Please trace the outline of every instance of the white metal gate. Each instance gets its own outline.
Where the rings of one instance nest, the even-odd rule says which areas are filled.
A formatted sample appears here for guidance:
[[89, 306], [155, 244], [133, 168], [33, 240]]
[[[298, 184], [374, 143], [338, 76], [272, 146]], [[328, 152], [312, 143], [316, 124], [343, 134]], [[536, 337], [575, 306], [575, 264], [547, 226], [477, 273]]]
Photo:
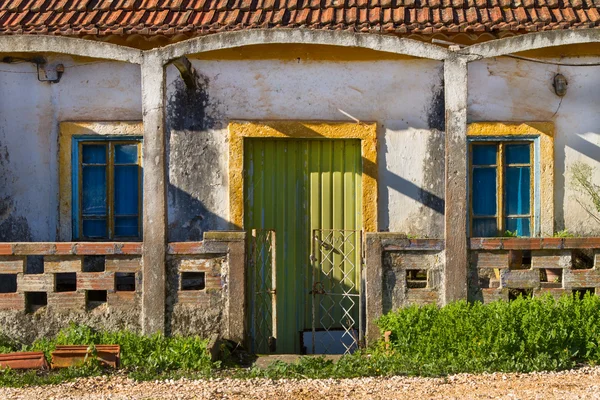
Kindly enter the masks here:
[[362, 342], [363, 336], [362, 301], [361, 296], [362, 232], [357, 230], [315, 229], [312, 236], [312, 251], [311, 258], [313, 275], [311, 292], [312, 298], [312, 354], [349, 354], [356, 350]]
[[248, 272], [249, 310], [250, 310], [248, 323], [250, 340], [250, 350], [257, 355], [276, 352], [277, 323], [276, 290], [276, 251], [275, 230], [253, 229], [250, 233], [249, 247]]

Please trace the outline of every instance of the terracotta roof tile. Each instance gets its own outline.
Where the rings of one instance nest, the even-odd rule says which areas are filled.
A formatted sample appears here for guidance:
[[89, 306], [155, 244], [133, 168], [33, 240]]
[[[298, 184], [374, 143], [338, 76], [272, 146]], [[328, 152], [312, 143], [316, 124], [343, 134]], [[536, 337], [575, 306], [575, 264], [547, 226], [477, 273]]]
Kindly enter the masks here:
[[507, 31], [524, 32], [557, 29], [579, 29], [600, 27], [600, 0], [0, 0], [0, 34], [51, 34], [72, 36], [93, 35], [103, 36], [136, 34], [172, 36], [181, 33], [191, 35], [263, 27], [301, 27], [313, 29], [328, 29], [405, 34], [425, 34], [467, 32], [492, 32]]

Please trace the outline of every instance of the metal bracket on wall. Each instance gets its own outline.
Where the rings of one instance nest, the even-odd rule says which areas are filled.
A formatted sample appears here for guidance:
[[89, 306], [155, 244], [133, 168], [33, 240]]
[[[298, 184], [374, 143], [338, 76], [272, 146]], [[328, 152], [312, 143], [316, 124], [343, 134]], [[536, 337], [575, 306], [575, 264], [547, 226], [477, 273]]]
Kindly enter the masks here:
[[[59, 83], [65, 70], [64, 64], [57, 64], [55, 68], [56, 76], [54, 79], [48, 79], [46, 74], [45, 69], [47, 62], [46, 58], [41, 56], [36, 56], [28, 58], [15, 57], [8, 56], [1, 59], [2, 63], [12, 64], [24, 62], [28, 62], [36, 65], [37, 71], [37, 78], [39, 82]], [[44, 71], [45, 79], [40, 78], [40, 70]]]

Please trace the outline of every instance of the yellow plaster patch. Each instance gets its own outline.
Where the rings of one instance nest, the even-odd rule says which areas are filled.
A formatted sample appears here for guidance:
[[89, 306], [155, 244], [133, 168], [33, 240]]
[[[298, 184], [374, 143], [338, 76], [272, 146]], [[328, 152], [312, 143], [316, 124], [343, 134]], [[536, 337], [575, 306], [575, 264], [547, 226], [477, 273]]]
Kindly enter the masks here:
[[517, 140], [519, 136], [538, 136], [540, 139], [540, 160], [536, 160], [540, 165], [540, 201], [541, 205], [540, 226], [542, 236], [553, 236], [554, 232], [554, 124], [550, 122], [533, 122], [513, 123], [491, 122], [477, 122], [469, 125], [467, 131], [468, 137], [484, 136], [514, 136]]
[[139, 121], [105, 121], [101, 122], [61, 122], [59, 129], [59, 240], [64, 241], [72, 241], [72, 236], [72, 140], [74, 136], [143, 136], [143, 124]]
[[324, 139], [360, 139], [363, 165], [362, 181], [363, 229], [367, 232], [377, 232], [378, 200], [377, 173], [377, 123], [315, 122], [279, 121], [246, 122], [235, 121], [229, 124], [229, 184], [230, 218], [232, 223], [238, 227], [243, 227], [244, 215], [243, 193], [244, 189], [243, 174], [243, 160], [244, 138], [250, 137], [267, 138]]

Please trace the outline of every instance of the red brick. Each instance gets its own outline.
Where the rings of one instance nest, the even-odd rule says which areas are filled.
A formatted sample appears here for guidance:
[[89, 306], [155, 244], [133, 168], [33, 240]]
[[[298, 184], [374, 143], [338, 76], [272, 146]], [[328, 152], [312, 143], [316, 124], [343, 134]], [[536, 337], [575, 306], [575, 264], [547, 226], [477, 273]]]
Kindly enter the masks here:
[[101, 290], [114, 291], [115, 287], [115, 276], [113, 272], [85, 272], [77, 274], [77, 290]]
[[493, 288], [489, 289], [483, 289], [481, 290], [483, 299], [483, 302], [487, 304], [495, 301], [500, 300], [508, 301], [508, 290], [506, 289], [500, 289]]
[[81, 272], [82, 268], [83, 258], [80, 256], [44, 256], [44, 273], [58, 273], [77, 272]]
[[538, 238], [507, 238], [503, 240], [503, 248], [509, 250], [536, 250], [542, 248], [542, 239]]
[[198, 254], [202, 252], [202, 242], [174, 242], [170, 243], [168, 248], [169, 254]]
[[436, 290], [424, 289], [408, 289], [406, 293], [406, 302], [410, 305], [420, 305], [433, 304], [438, 303], [439, 299], [439, 295]]
[[596, 287], [600, 287], [600, 270], [592, 269], [580, 270], [576, 270], [568, 269], [563, 272], [563, 282], [565, 288], [574, 289]]
[[540, 278], [538, 270], [503, 270], [501, 273], [501, 286], [504, 288], [511, 288], [524, 289], [535, 288], [540, 287]]
[[600, 238], [595, 238], [589, 237], [591, 238], [564, 238], [564, 249], [600, 249]]
[[177, 303], [182, 304], [205, 305], [209, 305], [210, 301], [211, 294], [204, 291], [177, 291]]
[[135, 255], [141, 255], [143, 246], [141, 242], [130, 242], [126, 243], [121, 243], [116, 245], [118, 251], [116, 253], [122, 254]]
[[85, 292], [80, 291], [76, 292], [70, 292], [52, 293], [48, 293], [48, 306], [59, 311], [68, 310], [77, 310], [84, 311], [86, 308], [86, 299]]
[[470, 241], [470, 249], [475, 250], [499, 250], [503, 249], [503, 244], [502, 239], [498, 238], [471, 238]]
[[24, 273], [26, 262], [26, 257], [0, 257], [0, 273], [5, 274]]
[[141, 257], [123, 256], [107, 256], [105, 259], [105, 270], [108, 272], [138, 272], [141, 268]]
[[25, 297], [23, 293], [0, 293], [0, 309], [6, 310], [25, 311]]
[[17, 289], [19, 293], [28, 292], [50, 292], [54, 291], [54, 274], [17, 274]]
[[545, 249], [563, 249], [564, 245], [564, 242], [562, 238], [543, 238], [542, 241], [542, 248]]
[[107, 304], [111, 307], [131, 307], [140, 304], [136, 304], [139, 302], [140, 298], [139, 294], [135, 292], [128, 292], [120, 291], [118, 292], [111, 292], [107, 294]]
[[58, 255], [70, 255], [74, 254], [74, 248], [75, 244], [70, 242], [58, 242], [60, 243], [55, 243], [55, 247], [56, 249], [55, 254]]
[[214, 258], [184, 258], [179, 260], [179, 271], [184, 272], [196, 272], [194, 271], [203, 272], [209, 272], [213, 270], [217, 264], [217, 260]]
[[510, 255], [508, 251], [497, 252], [483, 251], [477, 252], [472, 252], [471, 257], [473, 264], [476, 268], [509, 268]]
[[571, 251], [544, 251], [538, 250], [536, 251], [532, 251], [532, 268], [545, 268], [554, 269], [567, 268], [571, 267], [571, 262], [572, 256]]
[[0, 243], [0, 255], [12, 255], [13, 253], [13, 247], [11, 243]]
[[100, 255], [115, 254], [115, 243], [111, 242], [82, 242], [76, 243], [75, 250], [77, 255]]
[[13, 253], [16, 255], [51, 255], [55, 253], [55, 243], [32, 242], [30, 243], [15, 243], [13, 246]]

